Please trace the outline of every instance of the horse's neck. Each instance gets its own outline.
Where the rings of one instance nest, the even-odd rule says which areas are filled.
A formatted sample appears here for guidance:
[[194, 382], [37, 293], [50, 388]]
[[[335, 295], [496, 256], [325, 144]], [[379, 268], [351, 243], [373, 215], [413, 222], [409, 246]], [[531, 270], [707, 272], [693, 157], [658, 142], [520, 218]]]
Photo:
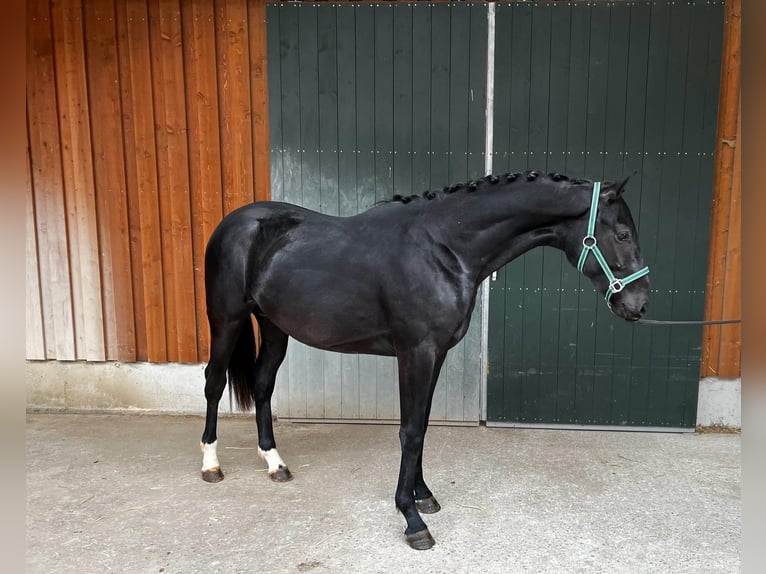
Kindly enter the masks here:
[[587, 198], [584, 192], [562, 190], [539, 184], [514, 190], [502, 189], [479, 191], [465, 195], [461, 203], [456, 202], [450, 216], [448, 202], [444, 201], [440, 225], [446, 242], [462, 261], [477, 284], [494, 271], [529, 250], [541, 246], [550, 246], [563, 249], [567, 230], [572, 218], [580, 215], [587, 206]]

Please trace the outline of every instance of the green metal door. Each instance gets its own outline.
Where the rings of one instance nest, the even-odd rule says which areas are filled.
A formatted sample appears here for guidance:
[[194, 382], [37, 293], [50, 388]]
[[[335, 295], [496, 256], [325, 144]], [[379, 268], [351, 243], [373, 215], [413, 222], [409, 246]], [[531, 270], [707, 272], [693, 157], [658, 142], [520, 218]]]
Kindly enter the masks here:
[[[494, 172], [541, 169], [597, 180], [617, 179], [636, 171], [625, 196], [637, 222], [643, 254], [651, 270], [652, 293], [647, 317], [662, 319], [702, 319], [704, 305], [723, 18], [723, 2], [498, 3], [496, 14]], [[500, 270], [490, 285], [487, 419], [496, 423], [521, 424], [604, 425], [689, 428], [695, 425], [701, 341], [701, 327], [629, 325], [613, 316], [589, 283], [555, 251], [546, 248], [532, 251]]]
[[[487, 8], [484, 4], [372, 3], [290, 3], [267, 5], [272, 199], [287, 201], [329, 214], [348, 216], [363, 211], [396, 194], [407, 195], [482, 176], [484, 167]], [[279, 416], [293, 419], [394, 420], [399, 418], [398, 378], [393, 358], [334, 354], [312, 349], [291, 339], [287, 357], [278, 375], [275, 399]], [[480, 412], [481, 348], [481, 304], [463, 342], [448, 354], [433, 401], [432, 420], [477, 424]]]

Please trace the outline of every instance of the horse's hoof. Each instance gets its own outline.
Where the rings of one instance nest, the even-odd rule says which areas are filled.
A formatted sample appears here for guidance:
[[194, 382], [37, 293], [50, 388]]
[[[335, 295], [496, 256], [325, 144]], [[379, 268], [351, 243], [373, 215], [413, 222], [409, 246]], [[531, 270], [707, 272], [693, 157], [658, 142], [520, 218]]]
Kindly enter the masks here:
[[405, 538], [410, 547], [417, 550], [426, 550], [431, 548], [434, 546], [435, 542], [427, 528], [423, 530], [412, 534], [405, 534]]
[[415, 500], [416, 507], [419, 512], [425, 514], [433, 514], [441, 510], [441, 507], [436, 499], [432, 496], [425, 499], [419, 500]]
[[219, 466], [214, 468], [206, 469], [201, 471], [201, 475], [203, 480], [210, 483], [214, 483], [222, 481], [225, 478]]
[[293, 477], [287, 466], [281, 466], [276, 470], [269, 474], [272, 481], [280, 483], [285, 482], [292, 481]]

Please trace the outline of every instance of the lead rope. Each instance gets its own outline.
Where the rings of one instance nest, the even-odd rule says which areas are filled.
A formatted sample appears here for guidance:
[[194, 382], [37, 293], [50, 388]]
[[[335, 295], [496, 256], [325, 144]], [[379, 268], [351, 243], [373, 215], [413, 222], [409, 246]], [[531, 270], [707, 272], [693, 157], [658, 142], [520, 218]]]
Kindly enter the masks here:
[[610, 305], [610, 299], [612, 295], [623, 290], [625, 286], [648, 274], [649, 270], [648, 266], [641, 269], [624, 278], [616, 278], [609, 267], [609, 266], [597, 245], [597, 241], [594, 234], [601, 186], [601, 182], [594, 182], [588, 225], [587, 234], [583, 240], [583, 249], [579, 258], [577, 267], [580, 272], [583, 272], [583, 268], [589, 254], [592, 252], [604, 272], [610, 283], [605, 295], [606, 302]]
[[661, 320], [645, 319], [641, 318], [635, 322], [648, 325], [713, 325], [734, 324], [738, 324], [742, 322], [742, 319], [709, 320], [703, 320], [699, 321], [695, 320]]

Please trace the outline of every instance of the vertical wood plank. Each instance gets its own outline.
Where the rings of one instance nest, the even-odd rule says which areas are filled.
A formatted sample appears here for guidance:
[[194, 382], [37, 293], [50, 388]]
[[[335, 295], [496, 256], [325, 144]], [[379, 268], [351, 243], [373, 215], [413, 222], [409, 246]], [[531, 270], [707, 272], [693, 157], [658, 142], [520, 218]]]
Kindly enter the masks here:
[[[519, 171], [527, 168], [529, 103], [531, 31], [531, 6], [515, 4], [508, 6], [507, 13], [501, 15], [511, 40], [503, 46], [504, 54], [500, 56], [506, 77], [512, 78], [508, 85], [499, 84], [507, 98], [504, 105], [507, 109], [504, 115], [508, 123], [497, 145], [507, 142], [508, 171]], [[520, 414], [517, 420], [527, 421], [521, 389], [524, 378], [521, 359], [524, 337], [521, 326], [523, 322], [524, 262], [523, 256], [505, 267], [505, 318], [506, 326], [503, 370], [505, 374], [503, 395], [505, 412]]]
[[[642, 216], [644, 199], [645, 179], [643, 174], [645, 141], [644, 136], [644, 127], [646, 112], [649, 47], [651, 35], [651, 6], [631, 6], [629, 37], [630, 41], [628, 66], [629, 70], [626, 97], [625, 140], [624, 148], [626, 153], [625, 172], [630, 173], [634, 168], [640, 174], [631, 180], [629, 190], [632, 196], [628, 201], [634, 212], [639, 214], [637, 224], [643, 250], [646, 236], [647, 222]], [[651, 336], [649, 331], [631, 329], [631, 345], [625, 350], [630, 357], [630, 362], [626, 365], [629, 379], [626, 420], [639, 421], [646, 416], [646, 405], [645, 398], [648, 385], [648, 375], [643, 350], [649, 349]], [[646, 260], [650, 261], [648, 251], [643, 251]], [[623, 377], [618, 371], [616, 377]]]
[[[280, 4], [271, 3], [266, 6], [265, 17], [267, 21], [264, 25], [267, 29], [267, 60], [273, 63], [268, 72], [268, 97], [274, 110], [279, 110], [269, 116], [270, 178], [270, 198], [276, 201], [281, 201], [284, 195], [283, 148], [281, 108], [281, 78], [280, 45]], [[289, 413], [289, 383], [288, 362], [284, 361], [278, 372], [275, 393], [272, 403], [275, 407], [275, 412], [285, 416]]]
[[[430, 176], [429, 189], [436, 189], [450, 184], [448, 153], [449, 153], [449, 103], [450, 99], [451, 11], [450, 5], [445, 3], [428, 4], [431, 15], [431, 46], [430, 91], [431, 99], [430, 164]], [[440, 392], [437, 387], [433, 409], [438, 412], [439, 404]], [[447, 408], [442, 402], [441, 408]]]
[[412, 187], [413, 193], [419, 193], [431, 189], [430, 157], [432, 108], [431, 103], [431, 64], [432, 60], [431, 37], [432, 5], [427, 3], [413, 3], [412, 8], [412, 100]]
[[[581, 153], [584, 147], [583, 138], [584, 127], [580, 121], [584, 114], [584, 104], [582, 96], [584, 89], [583, 80], [585, 75], [583, 45], [580, 39], [580, 31], [586, 24], [583, 17], [583, 12], [577, 4], [567, 8], [566, 18], [555, 27], [559, 35], [553, 36], [561, 42], [560, 67], [563, 76], [559, 80], [560, 91], [551, 86], [552, 100], [562, 116], [556, 120], [557, 129], [564, 131], [563, 156], [564, 173], [572, 175], [582, 175]], [[557, 369], [559, 373], [557, 387], [556, 410], [555, 422], [570, 422], [576, 418], [576, 384], [577, 346], [571, 343], [577, 338], [578, 320], [578, 297], [580, 274], [566, 260], [561, 267], [558, 328], [560, 341], [558, 349]]]
[[[486, 138], [487, 28], [488, 6], [482, 3], [470, 3], [470, 30], [467, 49], [470, 53], [469, 73], [470, 97], [468, 101], [468, 119], [467, 146], [468, 154], [467, 177], [474, 179], [486, 174], [484, 150]], [[463, 411], [462, 420], [466, 422], [478, 422], [481, 417], [481, 393], [485, 391], [481, 386], [482, 368], [482, 298], [478, 296], [469, 329], [462, 343], [465, 350], [465, 373], [463, 381]]]
[[[316, 4], [300, 3], [297, 9], [298, 43], [298, 84], [299, 106], [300, 161], [301, 205], [318, 212], [321, 208], [320, 161], [320, 128], [321, 122], [318, 97], [317, 26], [317, 16], [318, 8]], [[304, 346], [306, 371], [305, 378], [301, 383], [305, 392], [306, 400], [306, 417], [323, 418], [325, 401], [323, 371], [323, 352], [311, 347]]]
[[[585, 152], [583, 173], [588, 177], [597, 180], [603, 180], [603, 154], [606, 124], [604, 110], [607, 104], [608, 63], [610, 55], [608, 49], [609, 17], [609, 6], [598, 2], [588, 9], [590, 22], [588, 49], [585, 133]], [[584, 288], [578, 303], [579, 319], [577, 348], [578, 352], [576, 402], [580, 422], [584, 424], [596, 424], [595, 401], [603, 385], [599, 385], [600, 364], [599, 355], [605, 339], [610, 339], [599, 327], [603, 323], [597, 318], [606, 311], [602, 299], [587, 279], [581, 276], [581, 284]]]
[[[662, 203], [663, 195], [674, 193], [664, 178], [668, 164], [663, 153], [667, 150], [665, 138], [667, 132], [666, 121], [676, 119], [667, 117], [669, 87], [676, 86], [675, 82], [668, 83], [675, 72], [669, 66], [668, 55], [674, 46], [671, 24], [672, 10], [670, 5], [652, 6], [646, 105], [644, 181], [640, 218], [642, 222], [641, 246], [644, 257], [652, 262], [654, 294], [651, 305], [657, 316], [667, 317], [671, 314], [672, 261], [667, 258], [662, 240], [672, 241], [667, 232], [674, 229], [669, 210]], [[640, 374], [645, 384], [645, 392], [640, 398], [645, 401], [645, 417], [640, 424], [647, 424], [656, 419], [656, 415], [662, 408], [667, 387], [670, 332], [656, 330], [651, 332], [648, 348], [637, 348], [640, 364], [646, 367]]]
[[253, 171], [253, 154], [252, 139], [249, 58], [247, 6], [244, 0], [216, 0], [215, 11], [219, 78], [220, 126], [222, 153], [224, 213], [227, 213], [254, 200]]
[[74, 327], [64, 200], [55, 80], [51, 15], [49, 3], [45, 0], [31, 0], [28, 4], [29, 21], [27, 59], [27, 105], [32, 184], [37, 220], [37, 239], [40, 256], [41, 297], [45, 330], [45, 356], [50, 359], [75, 360]]
[[[449, 4], [429, 4], [427, 6], [431, 16], [430, 36], [431, 68], [426, 72], [430, 82], [430, 103], [431, 109], [430, 138], [426, 153], [429, 160], [430, 181], [426, 183], [429, 189], [436, 189], [449, 184], [449, 124], [450, 112], [449, 105], [450, 93], [451, 9]], [[447, 418], [447, 380], [450, 360], [448, 356], [442, 369], [433, 395], [431, 415], [434, 420], [441, 420]], [[454, 354], [454, 349], [449, 352]]]
[[[471, 87], [469, 83], [470, 45], [469, 41], [470, 27], [470, 4], [456, 4], [451, 6], [449, 24], [449, 114], [446, 120], [448, 135], [447, 171], [445, 185], [467, 180], [468, 150], [467, 146], [468, 122], [468, 111]], [[445, 399], [445, 410], [444, 419], [449, 420], [462, 420], [464, 408], [463, 384], [465, 376], [465, 345], [453, 347], [448, 353], [442, 369], [444, 375], [443, 384]]]
[[99, 258], [99, 241], [96, 216], [96, 202], [93, 176], [92, 153], [85, 68], [81, 0], [62, 0], [53, 4], [54, 59], [56, 66], [56, 85], [59, 104], [59, 128], [63, 144], [61, 148], [65, 200], [67, 208], [67, 229], [70, 246], [69, 253], [72, 267], [71, 282], [75, 329], [75, 348], [77, 358], [98, 361], [105, 360], [103, 311], [101, 301], [101, 284]]
[[[317, 96], [320, 116], [319, 145], [319, 187], [320, 207], [323, 214], [339, 215], [338, 173], [339, 169], [338, 136], [338, 112], [337, 43], [337, 25], [336, 8], [332, 6], [322, 6], [317, 9], [317, 51], [318, 91]], [[341, 353], [322, 353], [324, 412], [324, 418], [339, 419], [342, 414], [342, 376]]]
[[[374, 157], [375, 197], [376, 201], [387, 200], [393, 196], [393, 139], [394, 81], [393, 43], [394, 25], [392, 5], [389, 3], [375, 8], [374, 21], [374, 35], [372, 39], [374, 54]], [[394, 404], [398, 398], [394, 395], [396, 363], [388, 357], [376, 357], [376, 418], [384, 420], [394, 420]]]
[[106, 353], [106, 360], [134, 361], [136, 357], [135, 328], [131, 274], [128, 214], [121, 118], [122, 112], [120, 92], [114, 1], [95, 2], [87, 2], [84, 7], [86, 60], [91, 122], [94, 127], [91, 131], [93, 151], [94, 179], [100, 241], [100, 261], [102, 273], [102, 295]]
[[276, 4], [268, 4], [266, 9], [267, 29], [267, 60], [273, 63], [268, 70], [268, 98], [271, 103], [269, 107], [273, 108], [275, 112], [269, 114], [269, 135], [271, 175], [270, 180], [270, 197], [276, 201], [282, 201], [284, 193], [283, 148], [281, 102], [281, 88], [282, 84], [281, 75], [280, 46], [280, 6]]
[[[523, 363], [528, 367], [521, 377], [523, 406], [528, 422], [540, 422], [540, 400], [543, 370], [540, 366], [542, 350], [553, 345], [541, 345], [546, 329], [552, 324], [543, 321], [543, 289], [552, 285], [544, 285], [543, 280], [545, 249], [537, 249], [524, 254], [523, 261], [525, 281], [529, 288], [524, 291], [522, 301], [523, 310], [522, 321], [523, 340], [520, 352]], [[549, 86], [551, 51], [551, 5], [540, 5], [532, 9], [530, 26], [533, 31], [529, 39], [529, 88], [534, 96], [529, 98], [528, 142], [529, 168], [545, 170], [546, 154], [548, 147], [550, 92]]]
[[147, 8], [145, 4], [127, 0], [117, 0], [117, 15], [120, 64], [120, 79], [123, 107], [123, 128], [125, 136], [126, 175], [128, 186], [129, 221], [133, 278], [134, 303], [136, 326], [137, 359], [158, 362], [167, 360], [167, 343], [165, 327], [164, 290], [160, 230], [158, 184], [152, 92], [150, 45]]
[[[670, 292], [654, 299], [657, 304], [653, 306], [660, 316], [680, 319], [689, 314], [683, 311], [689, 300], [689, 293], [681, 295], [677, 292], [690, 272], [684, 273], [684, 262], [694, 256], [690, 253], [684, 253], [684, 240], [679, 238], [680, 222], [685, 218], [679, 213], [681, 205], [688, 205], [692, 202], [683, 192], [689, 189], [689, 182], [683, 171], [683, 138], [686, 116], [692, 108], [693, 98], [685, 93], [688, 74], [689, 31], [691, 26], [691, 17], [689, 4], [671, 5], [669, 29], [673, 31], [669, 38], [669, 53], [665, 56], [668, 62], [665, 96], [665, 119], [663, 130], [662, 186], [661, 191], [663, 200], [659, 217], [658, 243], [661, 247], [657, 254], [656, 267], [661, 274], [669, 279]], [[663, 367], [655, 372], [663, 373], [664, 384], [653, 387], [657, 391], [654, 396], [655, 406], [652, 410], [656, 418], [666, 421], [677, 420], [681, 422], [683, 415], [684, 382], [683, 378], [686, 374], [686, 355], [688, 332], [681, 331], [673, 334], [667, 329], [654, 335], [658, 344], [653, 347], [655, 355], [667, 355]]]
[[267, 200], [271, 198], [270, 163], [268, 81], [266, 17], [266, 0], [250, 0], [248, 8], [248, 25], [250, 48], [250, 62], [252, 125], [254, 180], [254, 201]]
[[413, 9], [410, 5], [396, 4], [392, 7], [394, 13], [393, 32], [393, 88], [394, 92], [393, 105], [393, 186], [394, 193], [405, 195], [413, 194], [412, 184], [413, 114], [413, 26], [412, 13]]
[[[279, 109], [284, 112], [281, 117], [283, 193], [282, 197], [285, 202], [300, 204], [301, 199], [301, 160], [300, 119], [295, 111], [300, 106], [298, 83], [299, 69], [298, 18], [299, 4], [280, 4], [277, 8], [279, 15], [278, 23], [280, 74], [280, 96]], [[288, 384], [284, 394], [288, 408], [288, 417], [306, 417], [306, 395], [305, 384], [306, 362], [306, 347], [298, 342], [291, 342], [288, 347], [287, 355], [284, 365], [290, 377], [285, 377]]]
[[[510, 411], [505, 408], [512, 401], [504, 396], [507, 388], [505, 382], [510, 373], [505, 373], [506, 361], [506, 337], [509, 333], [506, 329], [508, 315], [506, 289], [506, 281], [511, 279], [508, 266], [498, 270], [497, 276], [490, 281], [489, 312], [489, 332], [491, 336], [489, 340], [487, 370], [487, 420], [504, 421]], [[498, 34], [495, 39], [495, 75], [494, 94], [495, 102], [493, 124], [493, 171], [498, 174], [508, 170], [510, 155], [509, 128], [510, 122], [510, 107], [508, 103], [510, 99], [511, 85], [508, 69], [511, 61], [511, 34]], [[496, 29], [507, 30], [511, 28], [513, 14], [510, 5], [497, 3], [495, 17]]]
[[[705, 320], [728, 319], [723, 316], [725, 274], [728, 240], [728, 227], [731, 206], [730, 200], [736, 144], [737, 122], [740, 88], [741, 10], [741, 0], [726, 0], [724, 8], [725, 13], [721, 78], [719, 94], [719, 112], [715, 151], [716, 155], [713, 192], [713, 205], [711, 221], [711, 238], [709, 252], [705, 310]], [[717, 376], [719, 371], [719, 360], [722, 328], [716, 325], [708, 325], [703, 330], [701, 376]]]
[[45, 335], [40, 288], [37, 242], [37, 228], [35, 216], [34, 196], [32, 188], [31, 169], [31, 159], [27, 152], [26, 207], [26, 300], [25, 304], [26, 318], [26, 359], [44, 360], [46, 356], [45, 347]]
[[149, 14], [157, 156], [161, 234], [162, 261], [165, 289], [165, 326], [167, 337], [167, 357], [168, 361], [193, 362], [197, 360], [196, 329], [196, 315], [192, 312], [195, 302], [192, 251], [187, 139], [186, 106], [184, 89], [182, 36], [179, 0], [155, 0], [149, 3]]
[[[392, 84], [393, 97], [392, 110], [392, 140], [393, 158], [391, 167], [392, 171], [392, 193], [407, 195], [413, 194], [412, 186], [413, 111], [413, 55], [412, 51], [413, 37], [412, 14], [413, 10], [410, 4], [397, 3], [389, 5], [393, 12], [392, 33], [392, 55], [393, 63], [392, 76], [394, 80]], [[399, 396], [400, 392], [398, 368], [395, 362], [391, 360], [391, 368], [394, 382], [392, 392], [392, 418], [397, 419], [401, 417]]]
[[[548, 410], [542, 408], [541, 416], [557, 423], [566, 407], [565, 395], [559, 388], [569, 388], [572, 371], [561, 367], [572, 355], [567, 336], [567, 325], [573, 325], [572, 307], [567, 308], [565, 291], [573, 292], [573, 288], [565, 289], [567, 281], [571, 282], [575, 272], [561, 254], [556, 265], [552, 261], [556, 257], [550, 253], [545, 253], [544, 284], [548, 294], [543, 296], [543, 312], [556, 314], [551, 318], [551, 325], [555, 335], [555, 344], [541, 350], [541, 394], [556, 398], [548, 403]], [[550, 82], [549, 91], [550, 97], [548, 147], [548, 169], [566, 174], [567, 150], [567, 110], [569, 98], [570, 74], [570, 52], [572, 7], [556, 6], [551, 15]]]
[[192, 236], [198, 357], [199, 361], [207, 361], [209, 357], [210, 334], [207, 323], [204, 284], [204, 250], [210, 235], [223, 216], [222, 210], [221, 149], [219, 127], [219, 106], [216, 69], [215, 16], [213, 5], [205, 0], [195, 0], [183, 5], [182, 13], [184, 36], [184, 50], [188, 128], [189, 171], [190, 179]]
[[321, 121], [318, 102], [317, 33], [317, 4], [300, 3], [297, 8], [298, 18], [298, 42], [298, 85], [299, 107], [296, 111], [299, 117], [301, 184], [301, 205], [318, 212], [321, 208], [321, 196], [316, 191], [320, 189], [320, 180], [319, 135]]
[[[604, 177], [613, 180], [632, 173], [625, 168], [626, 158], [625, 152], [633, 135], [628, 133], [628, 113], [630, 76], [636, 71], [632, 69], [631, 54], [631, 6], [612, 6], [610, 19], [609, 76], [607, 100]], [[608, 334], [612, 339], [610, 354], [605, 366], [608, 371], [608, 392], [600, 399], [599, 409], [606, 424], [622, 424], [626, 421], [629, 402], [631, 359], [630, 353], [634, 330], [629, 324], [609, 318], [610, 327]], [[638, 189], [635, 176], [628, 184], [629, 195], [626, 200], [634, 210], [638, 205]], [[617, 154], [614, 150], [621, 150]]]
[[[355, 95], [356, 155], [357, 207], [361, 211], [371, 208], [375, 202], [375, 166], [374, 157], [375, 145], [374, 74], [375, 56], [373, 40], [375, 32], [375, 4], [358, 4], [355, 10], [355, 74], [356, 86]], [[359, 371], [359, 417], [363, 419], [375, 419], [378, 411], [376, 402], [377, 386], [377, 358], [361, 354], [358, 359]]]
[[[727, 251], [726, 265], [724, 273], [725, 281], [723, 300], [723, 318], [734, 319], [742, 317], [741, 292], [741, 247], [742, 237], [741, 214], [741, 104], [740, 104], [737, 123], [737, 134], [735, 140], [735, 152], [732, 169], [732, 177], [730, 199], [730, 212], [728, 226]], [[721, 377], [732, 378], [739, 377], [741, 373], [740, 367], [741, 361], [741, 324], [721, 325], [721, 339], [718, 372]]]
[[[343, 4], [336, 8], [337, 33], [336, 44], [337, 52], [336, 61], [338, 93], [337, 99], [338, 143], [338, 175], [339, 215], [348, 216], [358, 213], [357, 177], [356, 166], [356, 80], [355, 15], [357, 8], [351, 4]], [[343, 354], [341, 358], [341, 418], [351, 419], [360, 418], [360, 363], [359, 356]]]

